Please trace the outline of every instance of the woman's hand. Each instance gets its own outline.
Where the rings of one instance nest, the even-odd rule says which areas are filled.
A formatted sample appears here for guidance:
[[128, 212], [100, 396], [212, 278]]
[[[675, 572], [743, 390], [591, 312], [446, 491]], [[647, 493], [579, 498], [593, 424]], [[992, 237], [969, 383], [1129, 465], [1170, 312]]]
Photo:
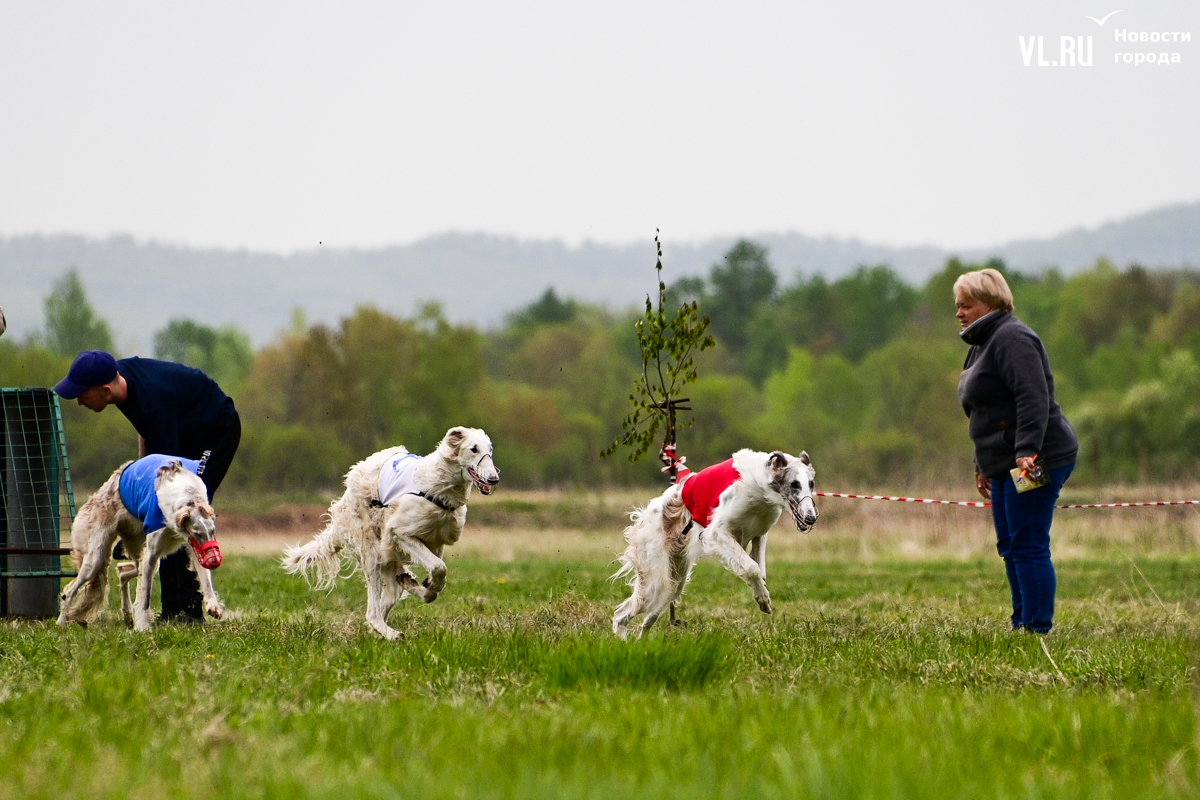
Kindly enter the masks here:
[[1018, 468], [1024, 471], [1032, 472], [1037, 456], [1032, 456], [1020, 457], [1016, 458], [1016, 464]]
[[990, 479], [977, 472], [975, 475], [977, 490], [984, 500], [990, 501], [991, 499]]

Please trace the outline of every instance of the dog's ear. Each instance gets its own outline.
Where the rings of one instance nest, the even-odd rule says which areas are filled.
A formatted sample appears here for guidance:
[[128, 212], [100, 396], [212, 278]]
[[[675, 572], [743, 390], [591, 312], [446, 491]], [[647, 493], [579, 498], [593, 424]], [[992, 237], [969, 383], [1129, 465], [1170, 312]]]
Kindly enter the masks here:
[[787, 456], [778, 450], [770, 454], [768, 462], [770, 467], [775, 471], [783, 471], [787, 469], [788, 465], [787, 460]]
[[191, 509], [190, 505], [186, 506], [182, 506], [175, 511], [174, 516], [174, 530], [190, 533], [187, 524], [190, 519]]
[[182, 461], [167, 461], [156, 471], [155, 482], [170, 476], [183, 470]]
[[811, 461], [809, 456], [806, 451], [802, 451], [799, 456], [800, 462], [807, 466], [811, 466]]
[[444, 438], [445, 443], [452, 448], [457, 449], [458, 445], [462, 442], [466, 435], [466, 430], [461, 427], [455, 427], [448, 430]]

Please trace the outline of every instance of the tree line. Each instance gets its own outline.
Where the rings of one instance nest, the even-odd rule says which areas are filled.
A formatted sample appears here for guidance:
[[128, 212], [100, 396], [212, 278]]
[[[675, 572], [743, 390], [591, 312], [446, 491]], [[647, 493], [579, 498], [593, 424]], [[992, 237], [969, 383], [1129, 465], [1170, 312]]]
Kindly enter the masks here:
[[[824, 485], [853, 489], [947, 481], [970, 483], [970, 446], [955, 389], [967, 347], [958, 338], [950, 287], [961, 272], [989, 265], [1005, 273], [1014, 292], [1017, 314], [1041, 335], [1050, 355], [1059, 399], [1080, 436], [1082, 449], [1075, 480], [1094, 482], [1185, 479], [1200, 476], [1200, 271], [1117, 268], [1103, 260], [1080, 274], [1022, 274], [997, 261], [972, 265], [953, 259], [920, 287], [908, 284], [886, 265], [863, 266], [838, 280], [802, 275], [782, 286], [763, 247], [741, 240], [705, 276], [680, 279], [668, 287], [668, 305], [697, 301], [718, 344], [696, 357], [699, 380], [689, 388], [694, 425], [679, 431], [680, 450], [694, 467], [715, 463], [742, 446], [811, 453]], [[492, 331], [451, 323], [435, 303], [406, 318], [364, 305], [335, 325], [309, 324], [298, 311], [289, 330], [258, 351], [236, 327], [213, 328], [198, 320], [176, 319], [154, 336], [154, 356], [201, 367], [234, 397], [243, 419], [244, 437], [229, 483], [248, 491], [316, 492], [334, 488], [351, 464], [385, 445], [404, 444], [417, 453], [429, 452], [447, 428], [460, 423], [484, 428], [492, 436], [506, 485], [527, 487], [644, 484], [658, 480], [657, 463], [600, 457], [630, 409], [629, 392], [642, 364], [634, 330], [637, 310], [615, 312], [564, 297], [549, 289]], [[77, 272], [67, 271], [45, 300], [46, 332], [19, 343], [0, 339], [0, 386], [53, 385], [81, 349], [114, 347], [109, 326], [92, 310]], [[134, 434], [119, 413], [92, 414], [70, 402], [63, 411], [75, 481], [92, 487], [136, 451]]]

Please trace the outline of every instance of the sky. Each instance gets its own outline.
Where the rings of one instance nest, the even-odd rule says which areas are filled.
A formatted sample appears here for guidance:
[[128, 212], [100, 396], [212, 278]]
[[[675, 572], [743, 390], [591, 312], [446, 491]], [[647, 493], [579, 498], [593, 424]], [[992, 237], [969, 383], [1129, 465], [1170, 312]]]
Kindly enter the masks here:
[[[764, 2], [328, 2], [1, 2], [0, 7], [0, 237], [31, 233], [120, 234], [183, 245], [290, 252], [321, 246], [371, 248], [453, 231], [616, 243], [651, 239], [657, 227], [676, 242], [769, 231], [851, 237], [883, 244], [976, 247], [1111, 221], [1161, 205], [1200, 199], [1200, 3], [1087, 0]], [[1034, 37], [1041, 37], [1043, 62], [1058, 61], [1063, 37], [1092, 37], [1092, 66], [1040, 66]], [[1167, 42], [1115, 42], [1116, 31], [1170, 34]], [[1124, 63], [1122, 55], [1168, 54], [1168, 64]]]

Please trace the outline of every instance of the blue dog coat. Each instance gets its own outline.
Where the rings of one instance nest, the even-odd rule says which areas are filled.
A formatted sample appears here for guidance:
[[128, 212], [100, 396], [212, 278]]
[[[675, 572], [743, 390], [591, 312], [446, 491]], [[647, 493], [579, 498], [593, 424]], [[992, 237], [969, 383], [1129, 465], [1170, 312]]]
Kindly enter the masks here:
[[155, 480], [158, 470], [164, 465], [170, 462], [180, 462], [186, 470], [196, 474], [200, 464], [198, 461], [175, 456], [157, 455], [147, 456], [132, 463], [122, 472], [119, 481], [119, 490], [122, 503], [128, 511], [142, 522], [146, 533], [151, 533], [167, 526], [155, 490]]

